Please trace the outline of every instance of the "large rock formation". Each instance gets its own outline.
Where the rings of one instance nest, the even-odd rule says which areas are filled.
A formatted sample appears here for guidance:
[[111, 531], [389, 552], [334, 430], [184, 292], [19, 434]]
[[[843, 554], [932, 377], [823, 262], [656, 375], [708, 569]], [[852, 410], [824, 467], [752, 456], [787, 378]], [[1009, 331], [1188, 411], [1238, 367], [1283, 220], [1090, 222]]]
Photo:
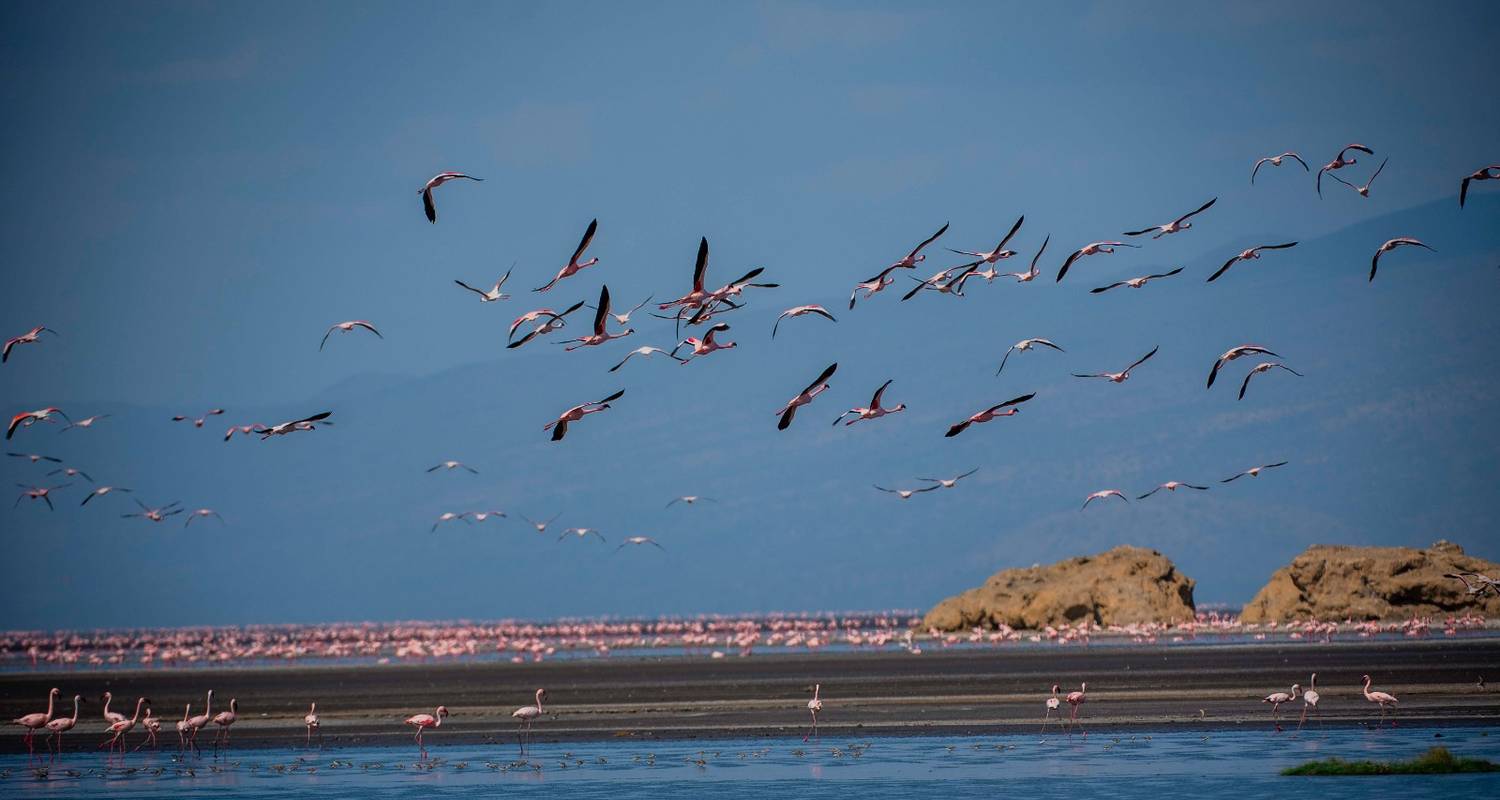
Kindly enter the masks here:
[[1193, 581], [1177, 572], [1172, 562], [1155, 550], [1121, 545], [1099, 555], [1078, 557], [1047, 566], [1002, 570], [989, 578], [984, 585], [938, 603], [925, 617], [924, 625], [944, 630], [958, 630], [977, 626], [993, 628], [1003, 624], [1023, 630], [1086, 621], [1103, 625], [1151, 622], [1182, 622], [1194, 619]]
[[1285, 567], [1277, 571], [1243, 610], [1242, 621], [1249, 623], [1300, 620], [1370, 620], [1397, 619], [1472, 611], [1489, 616], [1500, 614], [1500, 596], [1488, 591], [1483, 598], [1468, 594], [1459, 580], [1443, 577], [1445, 573], [1472, 571], [1500, 578], [1500, 564], [1465, 555], [1461, 546], [1440, 540], [1426, 550], [1401, 547], [1311, 546]]

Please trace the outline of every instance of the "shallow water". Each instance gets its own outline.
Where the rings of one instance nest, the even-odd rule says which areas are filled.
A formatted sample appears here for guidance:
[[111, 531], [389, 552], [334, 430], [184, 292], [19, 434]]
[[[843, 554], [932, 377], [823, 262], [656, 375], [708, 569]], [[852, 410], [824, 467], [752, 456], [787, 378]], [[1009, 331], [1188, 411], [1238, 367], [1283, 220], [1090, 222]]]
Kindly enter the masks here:
[[658, 742], [537, 743], [527, 761], [519, 761], [516, 746], [441, 746], [441, 732], [430, 736], [429, 759], [419, 762], [415, 748], [345, 748], [242, 751], [216, 761], [210, 756], [178, 764], [166, 753], [134, 753], [127, 761], [130, 773], [94, 754], [72, 754], [41, 776], [27, 766], [26, 756], [0, 758], [0, 796], [21, 798], [108, 796], [112, 798], [203, 797], [240, 799], [309, 795], [356, 800], [414, 795], [458, 797], [478, 789], [530, 796], [555, 793], [560, 785], [570, 797], [699, 797], [731, 789], [740, 798], [777, 798], [859, 793], [863, 800], [928, 796], [994, 797], [1007, 793], [1032, 798], [1105, 794], [1118, 800], [1149, 800], [1177, 796], [1286, 797], [1318, 792], [1321, 800], [1379, 795], [1408, 798], [1492, 794], [1500, 785], [1497, 775], [1312, 778], [1281, 777], [1279, 769], [1326, 756], [1374, 760], [1409, 758], [1438, 743], [1460, 755], [1500, 760], [1500, 728], [1409, 728], [1381, 730], [1330, 728], [1293, 734], [1241, 731], [1072, 736], [899, 737], [858, 740], [832, 736], [806, 745], [797, 739]]

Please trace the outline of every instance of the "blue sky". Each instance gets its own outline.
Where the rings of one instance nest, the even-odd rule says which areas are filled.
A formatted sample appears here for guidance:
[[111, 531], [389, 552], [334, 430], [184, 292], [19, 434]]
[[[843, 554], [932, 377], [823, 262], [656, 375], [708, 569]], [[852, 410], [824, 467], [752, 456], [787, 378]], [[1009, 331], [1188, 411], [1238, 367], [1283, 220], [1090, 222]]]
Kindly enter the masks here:
[[[63, 335], [18, 349], [0, 373], [7, 413], [55, 403], [76, 416], [113, 413], [91, 431], [22, 430], [7, 449], [52, 454], [150, 502], [216, 507], [230, 525], [120, 520], [134, 505], [117, 495], [78, 508], [80, 486], [62, 491], [55, 514], [32, 502], [0, 513], [0, 578], [10, 584], [0, 628], [928, 606], [998, 570], [1130, 543], [1160, 548], [1199, 582], [1199, 601], [1240, 602], [1311, 542], [1424, 545], [1443, 536], [1500, 559], [1490, 508], [1500, 467], [1496, 368], [1500, 189], [1477, 183], [1460, 213], [1457, 180], [1500, 157], [1500, 109], [1482, 100], [1500, 57], [1476, 38], [1500, 22], [1495, 6], [1003, 4], [473, 4], [420, 9], [403, 5], [12, 4], [0, 34], [7, 193], [0, 197], [4, 336], [44, 323]], [[606, 372], [631, 346], [672, 344], [671, 324], [640, 317], [631, 339], [573, 354], [545, 341], [506, 352], [503, 332], [598, 217], [597, 266], [563, 283], [544, 304], [593, 300], [604, 282], [621, 305], [686, 292], [698, 237], [712, 242], [711, 280], [760, 266], [781, 286], [725, 319], [739, 347], [687, 367], [648, 361]], [[1018, 270], [1050, 233], [1042, 281], [973, 286], [968, 298], [880, 296], [846, 312], [848, 291], [949, 220], [942, 246], [987, 250], [1021, 213]], [[1254, 159], [1292, 148], [1316, 167], [1352, 140], [1391, 160], [1368, 200], [1288, 166], [1247, 181]], [[1076, 265], [1061, 285], [1050, 279], [1071, 249], [1185, 213], [1212, 196], [1220, 200], [1191, 231]], [[1201, 383], [1218, 352], [1245, 341], [1265, 342], [1308, 377], [1267, 376], [1235, 402], [1242, 361], [1210, 392]], [[438, 513], [490, 507], [602, 530], [611, 545], [537, 537], [516, 520], [428, 531]], [[218, 441], [224, 422], [278, 421], [328, 408], [336, 427], [273, 441]], [[1213, 492], [1076, 510], [1088, 491], [1119, 486], [1134, 496], [1167, 479], [1214, 483]], [[828, 423], [888, 378], [908, 413], [835, 431]], [[553, 445], [539, 428], [564, 408], [624, 387], [627, 396]], [[779, 434], [772, 412], [831, 361], [842, 364], [830, 390]], [[943, 440], [947, 425], [991, 403], [1036, 390], [1024, 413]], [[976, 468], [971, 481], [903, 503], [869, 488]], [[1297, 239], [1304, 245], [1234, 270], [1210, 287], [1203, 279], [1243, 246]], [[426, 223], [415, 189], [446, 168], [488, 179], [439, 189], [439, 224]], [[451, 280], [487, 285], [514, 262], [513, 300], [481, 307]], [[1157, 344], [1161, 353], [1121, 387], [1067, 375], [1120, 368]], [[1374, 284], [1364, 280], [1376, 245], [1403, 234], [1435, 246], [1388, 255]], [[1006, 346], [1029, 335], [1056, 339], [1068, 353], [1025, 353], [993, 375]], [[775, 314], [800, 303], [825, 303], [841, 320], [793, 319], [770, 341]], [[1087, 288], [1178, 265], [1179, 278], [1096, 296]], [[372, 319], [387, 338], [346, 335], [316, 349], [328, 324]], [[1216, 483], [1248, 465], [1290, 459], [1292, 466], [1254, 482]], [[167, 420], [216, 405], [230, 411], [200, 432]], [[4, 481], [46, 484], [45, 469], [6, 458]], [[617, 540], [652, 534], [669, 550], [612, 550]], [[422, 472], [446, 457], [471, 463], [481, 475]], [[671, 497], [692, 492], [722, 503], [662, 509]]]

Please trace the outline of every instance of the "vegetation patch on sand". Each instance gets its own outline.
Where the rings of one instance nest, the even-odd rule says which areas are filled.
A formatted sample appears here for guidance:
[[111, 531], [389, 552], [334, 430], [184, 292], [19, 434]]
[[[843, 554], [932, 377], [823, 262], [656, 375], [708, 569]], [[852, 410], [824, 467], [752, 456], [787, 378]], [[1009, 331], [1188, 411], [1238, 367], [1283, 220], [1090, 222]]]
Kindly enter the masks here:
[[1445, 747], [1434, 747], [1423, 754], [1408, 761], [1383, 762], [1365, 761], [1347, 761], [1335, 757], [1324, 760], [1310, 762], [1283, 770], [1282, 775], [1321, 776], [1440, 774], [1486, 772], [1500, 772], [1500, 765], [1481, 759], [1460, 758], [1454, 755]]

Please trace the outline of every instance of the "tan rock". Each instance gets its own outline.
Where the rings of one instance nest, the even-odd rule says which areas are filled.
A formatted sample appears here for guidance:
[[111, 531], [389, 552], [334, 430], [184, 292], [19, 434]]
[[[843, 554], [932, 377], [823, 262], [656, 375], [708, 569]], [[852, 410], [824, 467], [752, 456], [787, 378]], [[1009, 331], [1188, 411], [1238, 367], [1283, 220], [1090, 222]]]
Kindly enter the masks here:
[[1102, 625], [1154, 622], [1184, 622], [1194, 618], [1193, 581], [1177, 572], [1172, 562], [1157, 551], [1133, 546], [1119, 546], [1099, 555], [1074, 558], [1046, 566], [1002, 570], [989, 578], [984, 585], [938, 603], [925, 617], [924, 626], [950, 630], [1007, 625], [1021, 630], [1086, 621]]
[[1500, 596], [1490, 591], [1483, 598], [1467, 594], [1462, 583], [1443, 574], [1470, 570], [1500, 578], [1500, 564], [1466, 555], [1459, 545], [1440, 540], [1427, 549], [1313, 545], [1277, 572], [1244, 609], [1241, 620], [1248, 623], [1318, 619], [1327, 621], [1404, 619], [1416, 616], [1434, 616], [1469, 611], [1489, 616], [1500, 614]]

